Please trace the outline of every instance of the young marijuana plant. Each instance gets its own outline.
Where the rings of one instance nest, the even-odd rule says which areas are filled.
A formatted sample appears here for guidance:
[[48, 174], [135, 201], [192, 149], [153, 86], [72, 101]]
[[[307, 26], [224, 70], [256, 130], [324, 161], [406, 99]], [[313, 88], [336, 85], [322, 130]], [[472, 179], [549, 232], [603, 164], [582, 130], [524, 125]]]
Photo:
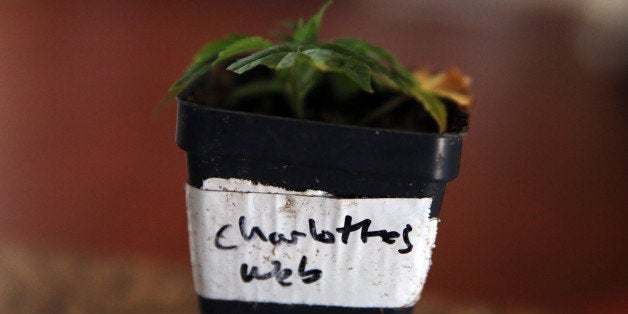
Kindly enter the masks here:
[[[368, 102], [355, 95], [377, 94], [377, 107], [369, 108], [370, 112], [352, 123], [365, 125], [404, 103], [422, 107], [424, 116], [434, 124], [440, 133], [448, 131], [448, 106], [459, 109], [468, 103], [459, 99], [470, 100], [465, 94], [467, 86], [459, 84], [452, 90], [451, 81], [460, 82], [468, 80], [457, 71], [452, 71], [444, 76], [431, 76], [424, 73], [411, 73], [384, 49], [357, 39], [339, 39], [326, 42], [319, 41], [318, 37], [322, 16], [332, 1], [328, 1], [319, 11], [306, 22], [300, 20], [294, 25], [292, 34], [282, 36], [281, 42], [275, 43], [257, 36], [231, 35], [223, 39], [208, 43], [196, 54], [182, 77], [172, 85], [164, 101], [168, 101], [202, 77], [210, 75], [209, 81], [220, 81], [219, 75], [226, 75], [224, 69], [239, 75], [259, 71], [260, 65], [272, 74], [253, 78], [244, 83], [232, 84], [223, 101], [227, 107], [249, 97], [257, 97], [261, 94], [278, 95], [289, 109], [291, 116], [298, 118], [309, 118], [308, 113], [308, 99], [320, 95], [316, 90], [325, 87], [331, 89], [331, 98], [351, 97], [358, 99], [355, 107]], [[422, 81], [441, 88], [423, 88]], [[450, 86], [434, 83], [439, 80], [449, 82]], [[342, 117], [335, 119], [343, 121]], [[460, 97], [451, 97], [455, 94]]]

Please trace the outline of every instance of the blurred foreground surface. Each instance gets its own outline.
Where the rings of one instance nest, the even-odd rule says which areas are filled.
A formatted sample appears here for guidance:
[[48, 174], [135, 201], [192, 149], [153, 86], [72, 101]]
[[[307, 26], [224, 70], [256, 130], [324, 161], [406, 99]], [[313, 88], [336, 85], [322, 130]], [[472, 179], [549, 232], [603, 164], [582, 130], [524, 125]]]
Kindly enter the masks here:
[[[113, 314], [152, 313], [198, 313], [196, 296], [189, 270], [171, 264], [157, 263], [153, 260], [134, 258], [85, 256], [47, 249], [25, 247], [5, 244], [0, 246], [0, 313], [109, 313]], [[454, 301], [427, 295], [415, 306], [415, 313], [434, 314], [474, 313], [481, 314], [504, 313], [544, 313], [538, 310], [527, 308], [500, 308], [477, 304], [461, 304]]]

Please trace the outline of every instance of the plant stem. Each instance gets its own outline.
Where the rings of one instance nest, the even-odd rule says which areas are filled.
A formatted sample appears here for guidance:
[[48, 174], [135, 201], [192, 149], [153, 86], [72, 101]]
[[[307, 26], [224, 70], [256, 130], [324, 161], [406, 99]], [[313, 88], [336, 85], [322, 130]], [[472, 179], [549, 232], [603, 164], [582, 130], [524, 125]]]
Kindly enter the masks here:
[[295, 115], [295, 117], [300, 119], [305, 118], [305, 101], [308, 94], [318, 81], [317, 77], [318, 71], [314, 68], [305, 60], [297, 59], [292, 67], [286, 71], [286, 75], [281, 77], [285, 80], [286, 96], [291, 107]]
[[372, 122], [381, 116], [393, 110], [398, 107], [406, 101], [410, 99], [410, 98], [404, 95], [399, 95], [389, 100], [376, 110], [372, 112], [367, 116], [358, 122], [359, 125], [366, 125]]

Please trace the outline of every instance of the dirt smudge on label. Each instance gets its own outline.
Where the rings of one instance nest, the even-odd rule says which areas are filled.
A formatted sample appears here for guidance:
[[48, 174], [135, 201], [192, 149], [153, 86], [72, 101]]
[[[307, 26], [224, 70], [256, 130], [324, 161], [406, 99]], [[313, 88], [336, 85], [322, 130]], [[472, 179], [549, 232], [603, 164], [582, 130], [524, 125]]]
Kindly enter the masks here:
[[286, 195], [286, 200], [284, 205], [279, 208], [279, 212], [283, 213], [287, 218], [295, 218], [297, 213], [297, 209], [295, 208], [296, 204], [296, 201], [294, 197], [289, 195]]

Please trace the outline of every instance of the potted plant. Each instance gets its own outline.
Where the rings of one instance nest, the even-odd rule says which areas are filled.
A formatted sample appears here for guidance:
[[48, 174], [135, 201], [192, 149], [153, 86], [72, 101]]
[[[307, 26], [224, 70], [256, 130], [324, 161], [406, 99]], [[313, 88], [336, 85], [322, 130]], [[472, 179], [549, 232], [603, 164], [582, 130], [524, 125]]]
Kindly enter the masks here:
[[446, 184], [457, 176], [461, 154], [462, 134], [467, 129], [468, 79], [456, 70], [436, 75], [410, 72], [385, 50], [360, 40], [344, 39], [323, 42], [318, 39], [321, 18], [330, 1], [308, 20], [296, 23], [291, 34], [282, 36], [278, 44], [259, 37], [232, 35], [204, 46], [195, 57], [182, 78], [172, 86], [165, 100], [178, 96], [177, 144], [186, 151], [188, 174], [186, 190], [192, 264], [195, 285], [202, 313], [410, 313], [418, 299], [430, 265], [440, 207]]

